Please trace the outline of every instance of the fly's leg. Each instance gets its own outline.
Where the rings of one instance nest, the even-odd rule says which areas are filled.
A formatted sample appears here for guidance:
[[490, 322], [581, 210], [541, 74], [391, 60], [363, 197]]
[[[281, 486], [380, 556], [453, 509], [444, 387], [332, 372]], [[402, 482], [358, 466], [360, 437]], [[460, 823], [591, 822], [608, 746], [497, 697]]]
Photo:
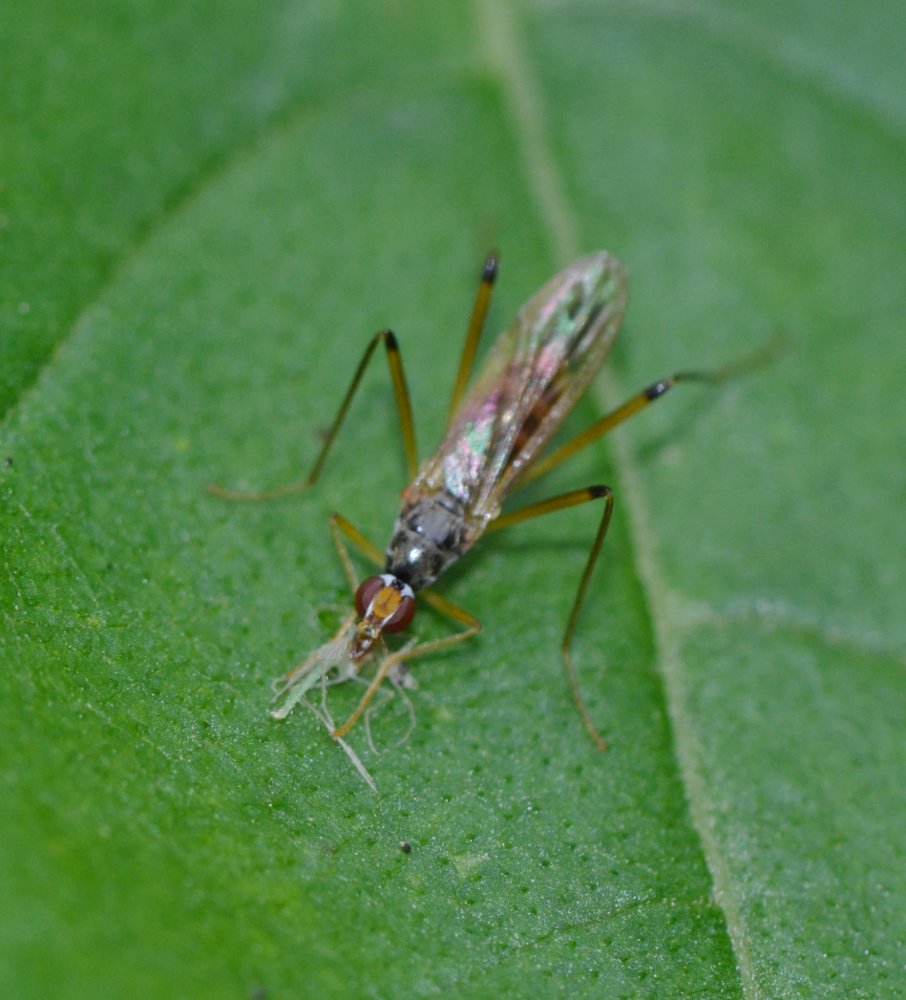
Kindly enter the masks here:
[[[683, 382], [719, 383], [750, 372], [770, 362], [785, 347], [785, 339], [781, 334], [739, 362], [711, 371], [683, 371], [654, 383], [602, 417], [585, 430], [530, 467], [517, 484], [518, 489], [548, 472], [659, 398], [676, 385]], [[560, 495], [501, 516], [489, 524], [488, 530], [496, 530], [539, 516], [600, 498], [604, 498], [605, 508], [574, 601], [561, 647], [569, 685], [583, 722], [599, 749], [606, 750], [606, 744], [590, 716], [579, 691], [571, 657], [571, 647], [577, 621], [594, 568], [610, 522], [613, 506], [613, 492], [608, 486], [593, 486]]]
[[553, 512], [598, 499], [604, 499], [604, 510], [577, 590], [561, 645], [561, 649], [568, 682], [575, 703], [584, 725], [599, 749], [606, 750], [607, 745], [593, 721], [581, 695], [571, 657], [571, 647], [577, 621], [611, 518], [613, 509], [613, 492], [609, 486], [598, 485], [572, 491], [530, 505], [520, 510], [502, 515], [490, 523], [487, 530], [496, 530]]
[[337, 552], [344, 569], [353, 595], [357, 590], [359, 581], [351, 561], [348, 550], [342, 538], [342, 534], [363, 554], [371, 561], [381, 567], [384, 562], [384, 557], [380, 550], [357, 528], [347, 519], [337, 512], [330, 514], [329, 523], [331, 532]]
[[632, 397], [624, 403], [606, 414], [586, 429], [559, 447], [549, 455], [532, 465], [519, 481], [520, 488], [550, 471], [662, 396], [674, 386], [685, 381], [715, 382], [721, 380], [720, 373], [698, 372], [682, 372], [656, 382]]
[[414, 425], [409, 394], [397, 339], [391, 330], [385, 329], [376, 334], [369, 343], [360, 361], [334, 420], [328, 431], [321, 449], [307, 477], [301, 481], [270, 490], [258, 492], [245, 492], [212, 484], [207, 487], [209, 493], [228, 499], [245, 501], [270, 499], [306, 490], [316, 482], [370, 360], [379, 343], [384, 345], [400, 422], [409, 479], [413, 478], [417, 469], [417, 458]]
[[485, 260], [481, 279], [470, 319], [449, 407], [447, 422], [451, 422], [467, 386], [476, 354], [478, 345], [485, 321], [492, 291], [498, 269], [498, 256], [493, 252], [488, 254]]
[[616, 427], [661, 397], [676, 385], [686, 382], [718, 384], [755, 370], [772, 360], [784, 347], [786, 339], [779, 335], [750, 355], [737, 362], [715, 370], [693, 370], [680, 372], [650, 385], [605, 415], [573, 438], [567, 441], [549, 455], [532, 465], [520, 479], [517, 489], [545, 474]]
[[415, 645], [407, 645], [383, 659], [358, 705], [346, 721], [332, 732], [332, 736], [337, 739], [344, 737], [357, 722], [368, 707], [384, 680], [397, 664], [417, 657], [434, 653], [459, 643], [475, 635], [481, 628], [480, 622], [470, 614], [440, 595], [432, 592], [422, 591], [420, 596], [425, 602], [453, 620], [465, 626], [464, 630], [449, 636]]

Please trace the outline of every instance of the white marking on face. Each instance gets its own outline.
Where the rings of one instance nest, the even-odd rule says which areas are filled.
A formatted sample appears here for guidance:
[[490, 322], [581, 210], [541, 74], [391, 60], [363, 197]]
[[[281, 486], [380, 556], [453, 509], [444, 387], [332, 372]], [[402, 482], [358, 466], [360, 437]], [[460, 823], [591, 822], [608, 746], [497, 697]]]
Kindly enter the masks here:
[[380, 577], [385, 586], [397, 589], [403, 597], [414, 598], [414, 593], [411, 587], [392, 574], [380, 574]]

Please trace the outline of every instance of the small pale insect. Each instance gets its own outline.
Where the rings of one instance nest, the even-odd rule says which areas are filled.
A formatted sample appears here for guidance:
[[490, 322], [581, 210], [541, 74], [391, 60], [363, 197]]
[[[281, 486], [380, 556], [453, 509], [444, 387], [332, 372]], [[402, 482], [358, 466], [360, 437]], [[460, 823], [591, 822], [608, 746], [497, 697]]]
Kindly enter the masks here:
[[[577, 260], [556, 275], [522, 307], [512, 325], [503, 332], [469, 390], [468, 384], [499, 264], [494, 253], [486, 258], [450, 402], [446, 432], [436, 452], [418, 466], [412, 412], [397, 339], [389, 329], [375, 335], [367, 347], [309, 475], [300, 483], [261, 493], [245, 493], [214, 486], [209, 491], [233, 499], [263, 499], [304, 490], [315, 483], [376, 347], [384, 344], [395, 395], [410, 478], [386, 551], [382, 552], [342, 515], [332, 514], [329, 525], [354, 595], [355, 611], [347, 617], [336, 635], [274, 684], [284, 703], [271, 714], [283, 719], [314, 685], [355, 678], [367, 663], [376, 668], [359, 703], [343, 724], [335, 726], [324, 708], [318, 714], [336, 740], [341, 741], [368, 708], [385, 679], [404, 687], [410, 661], [466, 640], [480, 630], [479, 620], [431, 588], [444, 571], [476, 544], [483, 534], [583, 503], [600, 499], [603, 509], [560, 645], [569, 687], [583, 723], [599, 749], [607, 747], [581, 696], [570, 657], [574, 630], [613, 511], [613, 490], [604, 484], [586, 486], [503, 513], [504, 497], [554, 468], [684, 380], [716, 381], [730, 372], [688, 371], [655, 382], [548, 454], [540, 456], [605, 359], [619, 330], [627, 302], [627, 273], [619, 259], [602, 250]], [[420, 643], [413, 639], [391, 651], [384, 638], [410, 626], [419, 598], [462, 627], [452, 635]], [[349, 542], [382, 570], [359, 583], [347, 547]]]

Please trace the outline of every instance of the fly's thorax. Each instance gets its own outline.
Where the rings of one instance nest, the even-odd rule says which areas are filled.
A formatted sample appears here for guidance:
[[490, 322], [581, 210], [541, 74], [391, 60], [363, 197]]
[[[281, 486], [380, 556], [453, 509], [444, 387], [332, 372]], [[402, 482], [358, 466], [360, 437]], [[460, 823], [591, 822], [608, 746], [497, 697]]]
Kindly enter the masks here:
[[415, 591], [432, 584], [446, 567], [458, 559], [477, 539], [480, 530], [467, 515], [464, 503], [445, 490], [426, 495], [407, 489], [387, 550], [386, 571], [409, 583]]

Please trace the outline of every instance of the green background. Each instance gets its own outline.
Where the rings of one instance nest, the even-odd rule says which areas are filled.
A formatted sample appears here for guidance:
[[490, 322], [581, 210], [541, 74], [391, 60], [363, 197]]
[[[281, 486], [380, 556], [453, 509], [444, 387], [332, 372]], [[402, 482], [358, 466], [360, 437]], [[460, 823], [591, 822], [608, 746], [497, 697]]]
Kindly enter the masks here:
[[[906, 285], [906, 16], [900, 3], [513, 3], [100, 2], [87, 9], [49, 1], [7, 6], [0, 40], [1, 608], [0, 994], [19, 997], [492, 996], [879, 998], [905, 996], [906, 475], [903, 458]], [[423, 454], [438, 438], [479, 263], [491, 245], [504, 259], [490, 325], [497, 330], [547, 277], [577, 254], [607, 246], [630, 266], [633, 292], [623, 339], [570, 426], [574, 429], [658, 376], [738, 358], [782, 328], [790, 346], [773, 365], [716, 391], [683, 388], [531, 490], [531, 497], [604, 480], [617, 490], [617, 512], [574, 645], [583, 691], [612, 748], [600, 756], [581, 729], [561, 673], [558, 644], [598, 513], [582, 508], [496, 536], [451, 572], [443, 591], [483, 619], [481, 637], [418, 665], [414, 735], [398, 748], [406, 714], [390, 706], [375, 720], [376, 755], [358, 730], [351, 738], [381, 790], [375, 797], [306, 711], [279, 725], [267, 718], [268, 682], [329, 635], [349, 601], [325, 521], [338, 508], [383, 546], [405, 474], [386, 371], [376, 362], [316, 492], [262, 505], [229, 505], [204, 494], [207, 481], [250, 487], [288, 482], [310, 461], [368, 335], [389, 323], [403, 344]], [[339, 718], [359, 694], [350, 684], [331, 701]], [[446, 627], [424, 611], [416, 633], [440, 636]]]

